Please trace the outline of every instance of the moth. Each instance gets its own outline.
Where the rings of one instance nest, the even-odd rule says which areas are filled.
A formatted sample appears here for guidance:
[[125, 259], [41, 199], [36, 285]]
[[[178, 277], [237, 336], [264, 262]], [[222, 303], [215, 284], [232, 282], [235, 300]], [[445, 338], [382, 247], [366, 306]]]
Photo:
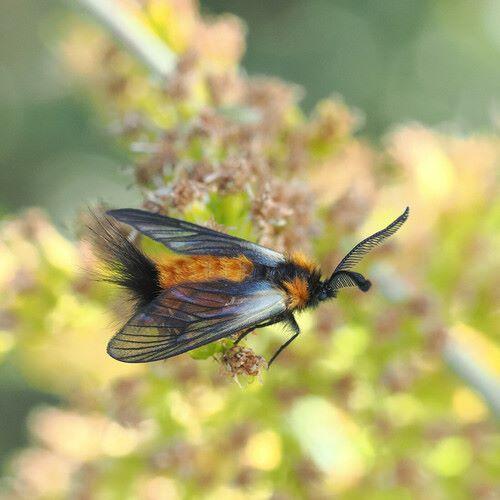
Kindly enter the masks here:
[[[279, 354], [299, 336], [300, 330], [294, 315], [304, 309], [316, 307], [320, 302], [335, 298], [341, 288], [356, 287], [365, 293], [371, 286], [370, 281], [353, 269], [363, 256], [397, 231], [408, 218], [409, 207], [402, 214], [386, 227], [361, 241], [343, 258], [329, 277], [323, 280], [319, 267], [301, 253], [284, 254], [240, 238], [181, 220], [136, 209], [118, 209], [108, 211], [97, 223], [93, 231], [93, 242], [106, 269], [105, 279], [127, 290], [135, 303], [133, 315], [108, 343], [107, 353], [117, 360], [129, 363], [151, 362], [172, 357], [226, 337], [234, 336], [236, 344], [255, 329], [283, 322], [291, 328], [292, 336], [273, 354], [268, 363], [269, 367]], [[119, 222], [128, 225], [173, 251], [157, 258], [149, 257], [123, 234]]]

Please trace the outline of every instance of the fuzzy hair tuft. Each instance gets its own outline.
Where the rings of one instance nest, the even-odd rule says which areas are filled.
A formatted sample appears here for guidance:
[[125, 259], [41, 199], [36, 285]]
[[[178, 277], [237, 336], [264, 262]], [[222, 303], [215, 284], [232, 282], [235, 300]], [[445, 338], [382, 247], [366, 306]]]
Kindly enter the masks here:
[[161, 291], [159, 272], [154, 262], [132, 243], [122, 231], [119, 224], [109, 216], [92, 214], [92, 221], [89, 227], [89, 240], [101, 264], [97, 278], [119, 286], [127, 291], [138, 309], [145, 306], [157, 297]]

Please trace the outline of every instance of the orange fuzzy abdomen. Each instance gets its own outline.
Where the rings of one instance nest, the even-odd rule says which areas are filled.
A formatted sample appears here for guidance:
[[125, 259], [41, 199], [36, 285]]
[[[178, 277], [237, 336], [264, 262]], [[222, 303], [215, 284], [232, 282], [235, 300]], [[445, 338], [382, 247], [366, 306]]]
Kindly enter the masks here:
[[167, 288], [181, 283], [190, 282], [201, 282], [214, 281], [222, 279], [236, 282], [240, 282], [247, 278], [253, 271], [253, 263], [246, 257], [242, 255], [237, 257], [194, 256], [190, 257], [180, 256], [167, 257], [157, 262], [160, 279], [160, 284], [162, 288]]

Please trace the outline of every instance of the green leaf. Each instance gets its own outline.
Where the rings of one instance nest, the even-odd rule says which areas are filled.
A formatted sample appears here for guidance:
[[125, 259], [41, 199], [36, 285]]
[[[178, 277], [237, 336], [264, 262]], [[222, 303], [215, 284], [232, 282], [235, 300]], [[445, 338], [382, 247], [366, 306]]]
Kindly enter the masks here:
[[216, 354], [224, 351], [225, 350], [223, 345], [217, 342], [213, 342], [213, 343], [200, 347], [194, 350], [189, 353], [192, 358], [198, 360], [202, 360], [207, 359]]

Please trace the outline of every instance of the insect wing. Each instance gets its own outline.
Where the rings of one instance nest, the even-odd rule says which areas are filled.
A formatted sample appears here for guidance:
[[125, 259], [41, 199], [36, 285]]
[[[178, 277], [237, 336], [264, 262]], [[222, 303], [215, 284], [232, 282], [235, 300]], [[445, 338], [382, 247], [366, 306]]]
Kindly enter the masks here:
[[228, 256], [244, 255], [256, 263], [271, 266], [275, 266], [284, 261], [284, 256], [280, 253], [251, 242], [184, 221], [136, 209], [119, 209], [106, 212], [116, 219], [133, 227], [147, 236], [163, 244], [170, 249], [175, 252], [191, 255], [205, 255]]
[[286, 307], [283, 292], [264, 281], [237, 283], [220, 281], [216, 282], [187, 284], [174, 286], [162, 292], [157, 298], [131, 318], [123, 328], [110, 340], [107, 351], [112, 357], [120, 361], [134, 363], [155, 361], [171, 357], [196, 348], [245, 329], [250, 328], [285, 311]]

